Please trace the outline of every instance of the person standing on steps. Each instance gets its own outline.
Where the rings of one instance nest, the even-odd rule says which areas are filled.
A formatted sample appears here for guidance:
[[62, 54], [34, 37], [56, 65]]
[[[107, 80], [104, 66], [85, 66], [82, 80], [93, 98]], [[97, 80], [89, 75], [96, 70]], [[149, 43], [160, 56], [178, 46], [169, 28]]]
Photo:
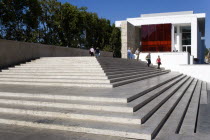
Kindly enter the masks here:
[[135, 52], [135, 56], [138, 62], [139, 58], [140, 52], [138, 47]]
[[149, 67], [151, 63], [151, 56], [149, 52], [148, 55], [146, 57], [147, 63], [148, 68]]
[[95, 51], [96, 58], [97, 57], [101, 56], [100, 55], [100, 51], [98, 47], [97, 47]]
[[93, 47], [91, 47], [89, 51], [90, 55], [93, 56], [94, 56], [94, 52], [95, 52]]
[[132, 59], [132, 53], [130, 47], [129, 47], [127, 51], [128, 59]]
[[158, 65], [158, 69], [160, 69], [161, 61], [161, 59], [159, 55], [156, 61], [156, 62]]

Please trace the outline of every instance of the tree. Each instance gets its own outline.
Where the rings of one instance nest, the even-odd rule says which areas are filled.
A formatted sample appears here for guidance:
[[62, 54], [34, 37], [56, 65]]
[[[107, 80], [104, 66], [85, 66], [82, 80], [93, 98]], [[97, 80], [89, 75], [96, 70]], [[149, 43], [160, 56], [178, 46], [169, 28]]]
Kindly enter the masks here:
[[112, 33], [110, 39], [110, 45], [112, 46], [113, 52], [114, 57], [121, 57], [121, 34], [120, 29], [116, 28], [114, 24], [112, 26]]
[[99, 18], [97, 14], [91, 12], [87, 12], [87, 7], [81, 7], [79, 8], [69, 3], [62, 4], [56, 0], [0, 0], [0, 38], [14, 40], [30, 42], [37, 42], [45, 44], [74, 47], [78, 47], [82, 46], [88, 49], [93, 46], [94, 48], [98, 48], [101, 50], [110, 51], [114, 51], [114, 56], [120, 57], [120, 31], [113, 24], [111, 27], [110, 21], [104, 18]]

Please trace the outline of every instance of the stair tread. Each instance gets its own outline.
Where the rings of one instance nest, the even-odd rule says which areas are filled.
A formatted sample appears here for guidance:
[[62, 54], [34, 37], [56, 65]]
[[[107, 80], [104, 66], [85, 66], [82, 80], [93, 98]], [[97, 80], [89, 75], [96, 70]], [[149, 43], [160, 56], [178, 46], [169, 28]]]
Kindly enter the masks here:
[[165, 71], [151, 71], [153, 72], [141, 73], [133, 75], [128, 75], [114, 78], [109, 78], [111, 82], [119, 79], [124, 79], [125, 77], [125, 79], [133, 77], [131, 78], [137, 78], [142, 76], [142, 77], [147, 75], [156, 74], [163, 72], [167, 72]]
[[112, 83], [114, 87], [120, 86], [130, 83], [136, 82], [137, 81], [146, 79], [157, 76], [169, 73], [171, 71], [165, 71], [161, 72], [153, 74], [140, 77], [138, 77], [130, 79], [123, 80], [115, 82]]
[[197, 81], [195, 78], [192, 83], [185, 93], [184, 95], [177, 106], [176, 107], [168, 119], [159, 133], [157, 137], [162, 137], [166, 135], [170, 135], [172, 133], [178, 133], [179, 129], [180, 125], [181, 127], [181, 122], [184, 116], [182, 115], [184, 115], [189, 103], [192, 95], [197, 83]]
[[91, 87], [106, 88], [112, 88], [113, 86], [109, 84], [105, 83], [66, 83], [62, 82], [64, 83], [48, 82], [43, 83], [41, 82], [12, 82], [0, 81], [0, 84], [9, 85], [11, 84], [12, 86], [12, 84], [17, 85], [26, 85], [41, 86], [53, 86], [57, 87], [55, 86], [71, 87], [75, 86], [82, 87]]
[[196, 125], [196, 122], [198, 110], [199, 101], [201, 92], [202, 85], [202, 81], [198, 81], [198, 82], [195, 89], [190, 103], [188, 108], [184, 119], [179, 133], [182, 134], [194, 134], [196, 127], [195, 129]]
[[181, 88], [176, 91], [174, 95], [161, 106], [150, 118], [144, 125], [148, 129], [153, 129], [153, 131], [151, 131], [152, 137], [154, 137], [163, 124], [166, 120], [169, 115], [170, 115], [171, 111], [173, 111], [173, 109], [179, 101], [182, 96], [185, 92], [189, 86], [193, 79], [194, 78], [190, 78]]
[[95, 77], [91, 76], [67, 76], [69, 75], [65, 76], [57, 76], [53, 75], [49, 76], [51, 75], [46, 76], [42, 75], [6, 75], [0, 74], [0, 78], [29, 78], [44, 79], [94, 79], [98, 80], [102, 79], [100, 80], [108, 79], [107, 77], [103, 76], [93, 76]]
[[160, 95], [166, 90], [173, 86], [178, 82], [184, 78], [186, 76], [184, 75], [183, 75], [179, 77], [174, 79], [163, 85], [147, 93], [132, 101], [128, 103], [128, 106], [139, 107], [136, 109], [138, 109], [147, 103]]
[[[157, 109], [164, 103], [173, 95], [177, 93], [177, 88], [179, 91], [180, 85], [181, 87], [184, 83], [184, 85], [189, 84], [190, 80], [188, 80], [190, 78], [188, 77], [187, 77], [183, 79], [176, 84], [172, 87], [167, 90], [159, 96], [150, 102], [145, 106], [140, 109], [136, 112], [134, 113], [140, 117], [138, 118], [141, 118], [143, 124], [156, 110]], [[187, 82], [185, 84], [186, 79], [187, 81]]]
[[116, 124], [104, 122], [90, 121], [86, 121], [71, 119], [50, 118], [46, 117], [37, 117], [26, 115], [17, 115], [2, 113], [0, 113], [0, 123], [7, 124], [13, 124], [25, 126], [39, 127], [41, 128], [54, 129], [67, 130], [77, 132], [84, 132], [91, 133], [108, 135], [126, 137], [144, 139], [150, 139], [150, 131], [139, 125], [133, 125], [125, 124], [127, 125], [121, 124]]
[[208, 104], [208, 99], [207, 86], [207, 82], [202, 81], [204, 82], [202, 82], [202, 87], [200, 100], [200, 104]]
[[[75, 88], [69, 88], [49, 87], [51, 88], [45, 87], [29, 87], [28, 89], [25, 87], [21, 87], [21, 88], [16, 87], [13, 89], [12, 87], [8, 88], [1, 87], [0, 91], [5, 92], [10, 92], [29, 93], [44, 93], [41, 91], [45, 91], [45, 93], [55, 95], [57, 95], [59, 91], [59, 95], [83, 95], [87, 96], [100, 97], [115, 98], [126, 99], [137, 95], [135, 94], [140, 94], [143, 92], [147, 91], [152, 88], [157, 87], [162, 84], [167, 82], [172, 79], [181, 75], [182, 74], [170, 72], [172, 73], [170, 73], [158, 76], [143, 80], [144, 81], [139, 81], [129, 84], [121, 86], [117, 88], [109, 89], [98, 89], [80, 88], [81, 89]], [[137, 88], [135, 87], [139, 87], [139, 85], [143, 88]], [[160, 79], [161, 83], [158, 82]]]
[[5, 97], [1, 97], [0, 102], [2, 104], [24, 105], [29, 106], [45, 107], [49, 107], [66, 108], [76, 109], [91, 110], [99, 110], [115, 112], [124, 112], [131, 113], [133, 112], [133, 108], [132, 107], [128, 107], [127, 104], [119, 103], [113, 103], [107, 102], [109, 103], [104, 102], [100, 102], [82, 101], [73, 101], [59, 100], [53, 99], [55, 100], [45, 99], [41, 99], [25, 98]]
[[6, 104], [0, 104], [0, 112], [3, 113], [20, 114], [24, 115], [39, 116], [51, 117], [64, 118], [86, 120], [91, 120], [103, 122], [110, 122], [124, 124], [140, 124], [140, 119], [132, 114], [128, 113], [114, 112], [98, 111], [92, 110], [87, 110], [75, 109], [65, 108], [59, 109], [61, 108], [47, 107], [28, 106], [20, 105], [14, 105], [10, 104], [4, 105]]
[[46, 79], [34, 78], [30, 78], [32, 79], [22, 77], [21, 79], [19, 78], [6, 78], [0, 77], [0, 81], [9, 81], [24, 82], [44, 82], [55, 83], [53, 82], [60, 83], [73, 83], [71, 82], [76, 83], [108, 83], [106, 84], [110, 83], [110, 80], [106, 79], [100, 79], [102, 80], [98, 79], [58, 79], [50, 78]]

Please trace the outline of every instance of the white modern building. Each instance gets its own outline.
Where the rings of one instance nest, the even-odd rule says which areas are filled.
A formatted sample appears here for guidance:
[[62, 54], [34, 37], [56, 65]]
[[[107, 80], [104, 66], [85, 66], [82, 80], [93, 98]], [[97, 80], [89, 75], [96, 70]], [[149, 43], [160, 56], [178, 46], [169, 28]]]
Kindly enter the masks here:
[[115, 26], [121, 28], [121, 35], [122, 47], [121, 51], [122, 55], [122, 58], [127, 58], [127, 49], [129, 48], [133, 49], [133, 54], [138, 47], [142, 53], [141, 52], [140, 59], [145, 59], [145, 57], [150, 51], [152, 55], [152, 61], [154, 64], [158, 54], [160, 55], [165, 64], [188, 64], [203, 63], [204, 61], [205, 39], [204, 41], [205, 33], [205, 13], [194, 14], [193, 11], [185, 11], [183, 12], [160, 13], [152, 14], [144, 14], [139, 17], [135, 18], [128, 18], [122, 21], [116, 21]]

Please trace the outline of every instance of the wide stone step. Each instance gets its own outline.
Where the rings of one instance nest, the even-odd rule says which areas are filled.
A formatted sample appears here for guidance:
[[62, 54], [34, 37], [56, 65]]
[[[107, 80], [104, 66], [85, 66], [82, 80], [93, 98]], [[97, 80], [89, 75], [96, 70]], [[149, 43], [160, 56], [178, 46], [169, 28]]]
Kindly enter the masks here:
[[26, 79], [24, 78], [32, 79], [36, 78], [34, 79], [73, 79], [77, 80], [79, 79], [83, 79], [90, 80], [88, 79], [97, 80], [105, 80], [109, 79], [105, 76], [79, 76], [81, 75], [75, 76], [63, 75], [57, 74], [59, 75], [50, 74], [52, 75], [48, 74], [50, 75], [37, 75], [39, 74], [33, 75], [28, 74], [26, 75], [27, 74], [22, 75], [10, 74], [0, 74], [0, 78], [21, 78]]
[[78, 66], [78, 65], [82, 67], [83, 66], [90, 67], [88, 66], [92, 67], [91, 66], [93, 67], [94, 66], [98, 67], [100, 65], [96, 63], [97, 64], [83, 63], [84, 64], [77, 63], [79, 64], [73, 63], [74, 64], [70, 63], [66, 63], [66, 64], [61, 62], [59, 63], [50, 63], [52, 64], [45, 62], [47, 63], [40, 64], [42, 63], [29, 63], [31, 62], [25, 64], [21, 64], [21, 66], [30, 66], [35, 67], [33, 66], [40, 67], [45, 67], [49, 66], [56, 67], [54, 66], [68, 67], [66, 66], [70, 67], [74, 66]]
[[182, 125], [180, 129], [179, 134], [187, 134], [191, 135], [195, 133], [196, 131], [196, 127], [197, 117], [199, 109], [199, 102], [201, 93], [202, 85], [202, 81], [198, 81], [190, 103], [186, 113], [185, 116], [184, 121], [183, 119]]
[[169, 134], [179, 133], [180, 128], [182, 124], [182, 122], [185, 116], [185, 114], [190, 102], [194, 91], [198, 80], [194, 79], [194, 80], [187, 90], [178, 104], [175, 108], [173, 112], [171, 114], [169, 118], [168, 118], [166, 122], [161, 129], [161, 130], [158, 134], [156, 138], [161, 139], [164, 137], [171, 135]]
[[138, 98], [128, 103], [128, 106], [132, 106], [134, 110], [135, 111], [136, 111], [147, 104], [148, 103], [154, 99], [159, 96], [167, 90], [176, 84], [181, 80], [187, 76], [183, 75], [179, 77], [174, 79], [159, 87], [147, 93], [146, 93]]
[[206, 104], [204, 105], [208, 104], [208, 97], [207, 86], [207, 82], [202, 81], [204, 82], [202, 82], [202, 87], [200, 100], [200, 104]]
[[149, 72], [160, 72], [160, 70], [157, 70], [153, 69], [151, 70], [138, 70], [126, 71], [128, 70], [113, 72], [106, 72], [107, 77], [109, 77], [109, 79], [114, 78], [125, 76], [133, 75], [146, 73]]
[[185, 78], [167, 90], [160, 95], [156, 98], [150, 102], [145, 106], [144, 106], [138, 110], [135, 114], [136, 115], [141, 119], [141, 123], [145, 123], [159, 108], [175, 94], [180, 90], [183, 88], [179, 88], [183, 85], [184, 85], [183, 87], [184, 89], [188, 87], [192, 80], [193, 79], [187, 80], [190, 78], [188, 77]]
[[149, 133], [151, 133], [151, 136], [154, 140], [154, 138], [160, 130], [164, 124], [167, 120], [171, 113], [177, 105], [190, 85], [193, 79], [194, 78], [190, 78], [187, 82], [182, 85], [162, 106], [142, 125], [146, 128], [144, 129], [150, 130]]
[[[162, 75], [155, 77], [136, 82], [119, 87], [121, 88], [107, 89], [100, 89], [94, 90], [96, 89], [82, 88], [79, 89], [75, 88], [67, 88], [63, 89], [63, 87], [50, 87], [52, 88], [44, 87], [33, 87], [28, 88], [22, 87], [17, 90], [21, 93], [9, 93], [12, 92], [18, 92], [15, 90], [10, 88], [2, 89], [0, 89], [6, 92], [1, 94], [0, 93], [1, 96], [6, 95], [4, 96], [18, 97], [22, 97], [28, 98], [26, 97], [38, 98], [55, 99], [77, 100], [86, 101], [84, 100], [91, 101], [113, 102], [119, 102], [126, 103], [131, 101], [147, 93], [168, 83], [169, 82], [174, 80], [182, 76], [182, 74], [174, 73], [170, 73], [168, 74]], [[141, 85], [141, 88], [133, 88], [139, 86], [137, 85]], [[44, 90], [47, 93], [43, 93]], [[160, 81], [162, 82], [157, 82]]]
[[124, 69], [120, 68], [114, 68], [104, 69], [103, 67], [103, 70], [107, 73], [116, 72], [120, 71], [118, 72], [123, 71], [136, 71], [140, 70], [138, 71], [147, 70], [156, 70], [158, 69], [150, 68], [143, 67], [139, 68], [122, 68]]
[[151, 71], [153, 72], [141, 73], [136, 74], [121, 76], [122, 77], [111, 78], [109, 77], [111, 83], [117, 82], [120, 81], [129, 79], [133, 79], [142, 77], [149, 76], [154, 74], [158, 74], [162, 72], [169, 72], [170, 71], [161, 71], [161, 72], [159, 71]]
[[112, 136], [116, 136], [129, 138], [144, 139], [151, 140], [151, 135], [148, 130], [144, 129], [139, 125], [130, 125], [126, 124], [126, 125], [121, 124], [105, 123], [93, 121], [86, 121], [71, 119], [60, 119], [41, 117], [35, 117], [27, 115], [28, 116], [22, 115], [14, 115], [7, 113], [0, 113], [0, 123], [3, 124], [15, 125], [22, 126], [38, 128], [51, 129], [69, 131], [75, 132], [79, 132], [95, 134], [99, 134]]
[[90, 72], [95, 73], [104, 73], [104, 71], [100, 69], [93, 70], [89, 69], [85, 70], [87, 69], [76, 69], [78, 70], [74, 69], [11, 69], [7, 70], [2, 70], [2, 72], [8, 71], [11, 72], [70, 72], [75, 73], [73, 72], [77, 73], [75, 72], [79, 73], [77, 72], [86, 73], [92, 73]]
[[98, 111], [74, 109], [62, 108], [61, 110], [60, 108], [46, 107], [27, 106], [21, 105], [10, 105], [0, 104], [0, 112], [2, 113], [6, 113], [22, 115], [26, 115], [37, 116], [53, 118], [73, 119], [80, 120], [94, 121], [105, 122], [123, 124], [139, 124], [140, 126], [140, 121], [138, 117], [131, 115], [133, 114], [125, 113]]
[[38, 66], [24, 65], [18, 65], [13, 68], [82, 68], [86, 69], [84, 68], [88, 69], [86, 68], [94, 69], [101, 68], [101, 66], [100, 65], [92, 66], [87, 66], [85, 65], [86, 66], [79, 65], [67, 66], [63, 65], [65, 66], [56, 65], [50, 66], [47, 67], [43, 65], [44, 66]]
[[87, 71], [92, 71], [90, 70], [95, 71], [99, 70], [102, 71], [102, 68], [91, 68], [87, 67], [81, 68], [83, 67], [76, 67], [78, 68], [74, 67], [68, 67], [70, 68], [64, 67], [65, 68], [57, 67], [52, 68], [48, 67], [44, 67], [36, 68], [32, 68], [18, 67], [20, 68], [14, 67], [16, 68], [9, 68], [9, 70], [53, 70], [51, 69], [58, 70], [80, 70], [78, 71], [82, 70]]
[[113, 86], [114, 85], [103, 83], [104, 84], [100, 83], [102, 84], [92, 83], [74, 83], [76, 82], [70, 83], [60, 83], [56, 82], [58, 83], [48, 82], [20, 82], [4, 81], [0, 81], [0, 84], [5, 85], [25, 85], [40, 86], [53, 86], [57, 87], [55, 86], [62, 87], [89, 87], [104, 88], [112, 88]]
[[92, 73], [86, 72], [82, 72], [84, 73], [78, 72], [73, 72], [75, 73], [71, 72], [62, 72], [64, 73], [58, 72], [48, 72], [50, 71], [46, 72], [18, 72], [4, 71], [5, 72], [1, 72], [0, 75], [32, 75], [36, 76], [34, 75], [39, 76], [37, 75], [41, 76], [40, 75], [46, 76], [50, 75], [51, 76], [55, 75], [56, 76], [101, 76], [99, 77], [103, 76], [104, 78], [105, 74], [106, 73], [96, 72], [94, 73], [90, 72]]
[[121, 86], [129, 83], [135, 82], [141, 80], [142, 80], [153, 77], [165, 74], [169, 73], [171, 71], [162, 71], [164, 72], [160, 72], [156, 74], [147, 75], [147, 76], [138, 77], [130, 79], [124, 80], [117, 82], [112, 83], [113, 87]]
[[72, 100], [73, 101], [59, 100], [53, 99], [55, 100], [50, 99], [30, 98], [10, 97], [2, 96], [0, 100], [0, 104], [15, 105], [29, 106], [38, 107], [51, 107], [63, 109], [63, 108], [72, 109], [90, 110], [101, 111], [114, 112], [129, 113], [133, 113], [133, 108], [128, 106], [124, 103], [119, 103], [101, 102], [82, 101]]
[[175, 79], [181, 76], [182, 74], [172, 72], [174, 73], [169, 73], [149, 78], [144, 80], [138, 81], [121, 86], [112, 90], [114, 92], [110, 92], [113, 94], [103, 93], [111, 97], [115, 97], [126, 98], [128, 103], [138, 98], [146, 93], [147, 93]]
[[22, 76], [21, 80], [20, 78], [4, 78], [0, 77], [0, 81], [3, 82], [1, 81], [16, 82], [48, 82], [52, 83], [50, 82], [55, 83], [82, 83], [80, 84], [85, 83], [97, 83], [95, 84], [99, 83], [103, 84], [103, 83], [107, 84], [111, 82], [110, 81], [106, 79], [102, 80], [90, 79], [89, 80], [85, 79], [77, 80], [79, 79], [56, 79], [52, 78], [50, 79], [46, 79], [32, 78], [34, 79], [24, 78]]
[[27, 100], [28, 98], [37, 99], [45, 99], [58, 100], [75, 101], [84, 101], [103, 102], [120, 103], [127, 103], [127, 98], [122, 98], [118, 97], [113, 98], [111, 97], [101, 96], [96, 93], [95, 95], [89, 93], [85, 94], [76, 93], [74, 94], [66, 94], [58, 93], [60, 94], [54, 93], [56, 94], [48, 93], [39, 93], [41, 92], [35, 93], [26, 93], [8, 92], [0, 92], [0, 96], [1, 98], [4, 97], [25, 98]]

